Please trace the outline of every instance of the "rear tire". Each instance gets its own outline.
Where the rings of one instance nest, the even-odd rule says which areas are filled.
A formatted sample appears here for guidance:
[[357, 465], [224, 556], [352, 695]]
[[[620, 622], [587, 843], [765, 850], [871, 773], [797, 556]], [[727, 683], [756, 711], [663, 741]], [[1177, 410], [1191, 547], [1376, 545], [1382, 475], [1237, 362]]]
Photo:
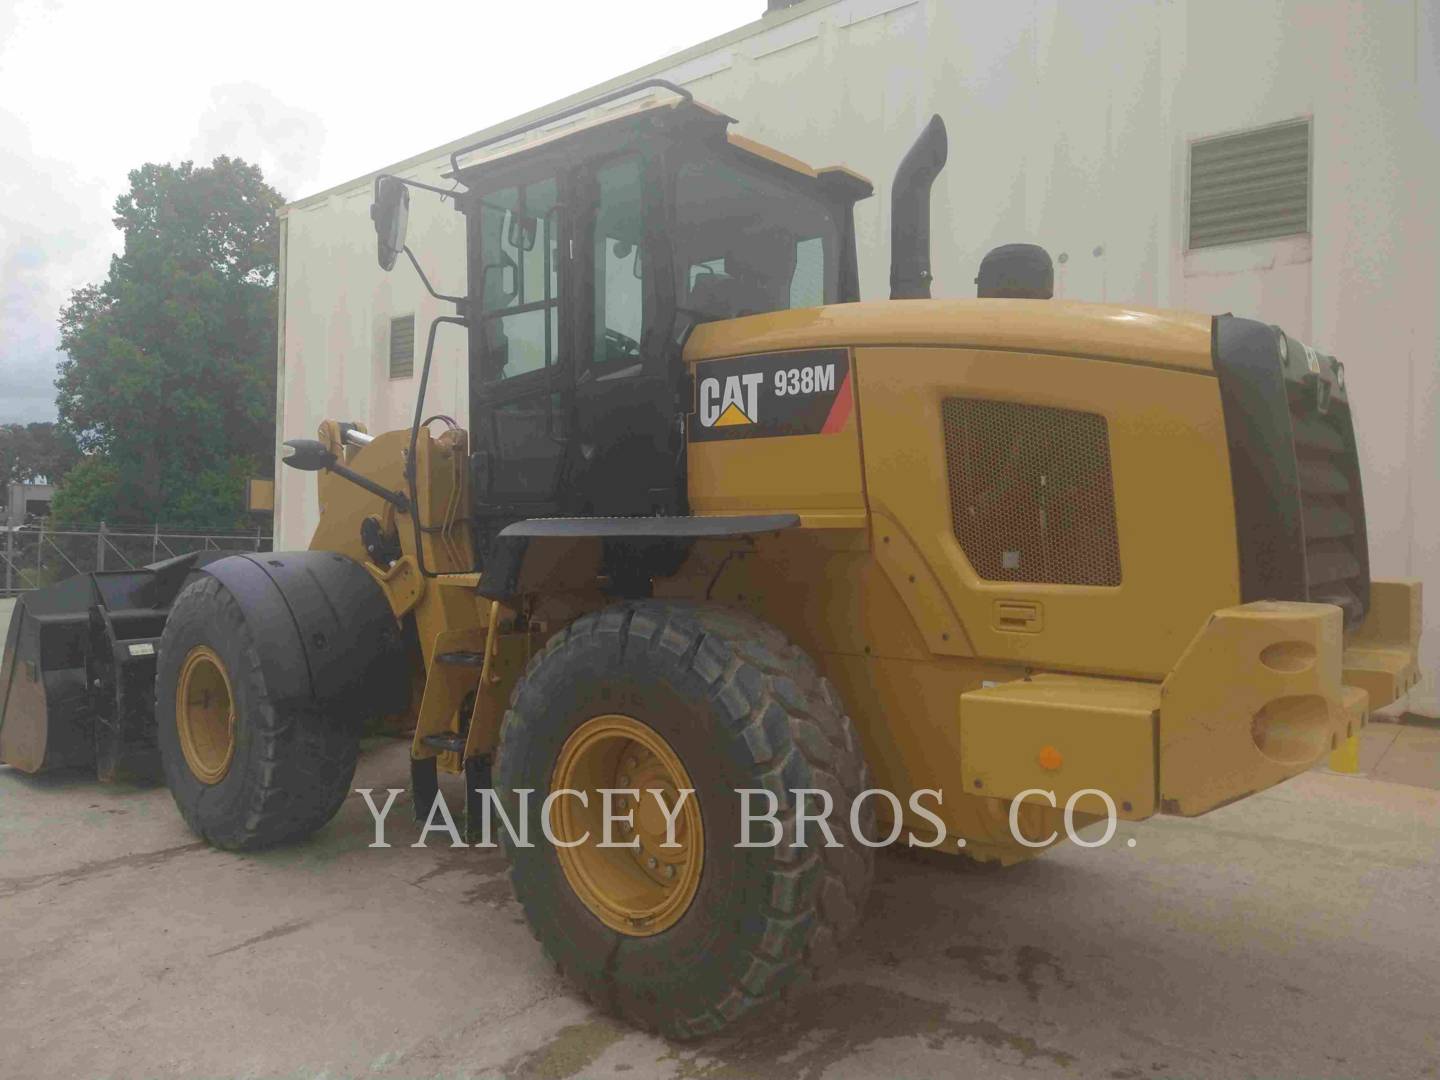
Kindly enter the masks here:
[[[713, 1033], [809, 982], [858, 924], [873, 879], [874, 853], [850, 836], [852, 802], [870, 781], [857, 736], [833, 688], [804, 653], [772, 627], [744, 614], [683, 603], [651, 601], [622, 604], [581, 618], [550, 640], [517, 686], [501, 730], [496, 769], [496, 789], [513, 821], [521, 818], [518, 790], [531, 789], [525, 815], [532, 847], [515, 846], [503, 832], [512, 885], [535, 936], [562, 972], [592, 1001], [648, 1029], [681, 1039]], [[618, 931], [578, 894], [541, 825], [541, 805], [575, 741], [571, 734], [611, 715], [632, 719], [660, 738], [693, 786], [703, 825], [703, 869], [689, 905], [660, 930]], [[766, 788], [779, 796], [782, 845], [741, 849], [740, 788]], [[829, 822], [841, 847], [829, 848], [811, 824], [804, 848], [794, 848], [795, 788], [823, 789], [834, 800]], [[751, 840], [768, 841], [769, 828], [761, 823], [752, 831]], [[860, 827], [873, 834], [873, 815], [866, 812]]]
[[[218, 848], [252, 850], [308, 836], [331, 819], [346, 798], [356, 768], [359, 724], [312, 708], [277, 706], [265, 681], [254, 632], [231, 593], [216, 579], [205, 575], [188, 584], [175, 600], [166, 622], [159, 649], [156, 683], [157, 736], [165, 780], [189, 829]], [[177, 700], [183, 688], [189, 700]]]

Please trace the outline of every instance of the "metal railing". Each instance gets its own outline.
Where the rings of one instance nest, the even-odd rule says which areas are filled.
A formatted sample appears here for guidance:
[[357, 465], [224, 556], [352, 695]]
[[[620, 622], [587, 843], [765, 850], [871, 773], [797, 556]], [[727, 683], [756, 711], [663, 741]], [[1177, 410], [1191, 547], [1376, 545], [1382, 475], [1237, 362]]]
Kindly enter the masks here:
[[92, 571], [133, 569], [193, 551], [249, 552], [270, 551], [272, 536], [259, 527], [252, 532], [204, 530], [156, 525], [148, 528], [139, 526], [73, 525], [52, 528], [43, 520], [37, 524], [4, 530], [0, 538], [0, 597], [12, 596], [56, 583], [71, 576]]

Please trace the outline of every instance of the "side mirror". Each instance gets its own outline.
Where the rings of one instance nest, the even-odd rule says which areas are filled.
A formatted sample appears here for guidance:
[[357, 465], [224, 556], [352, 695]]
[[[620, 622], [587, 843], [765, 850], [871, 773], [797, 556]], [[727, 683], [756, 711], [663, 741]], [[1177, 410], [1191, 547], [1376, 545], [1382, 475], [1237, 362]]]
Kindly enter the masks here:
[[323, 443], [312, 439], [294, 439], [285, 441], [284, 446], [291, 448], [293, 452], [282, 460], [282, 464], [304, 471], [322, 471], [336, 464], [336, 457]]
[[378, 263], [382, 270], [388, 271], [392, 269], [405, 244], [408, 219], [409, 193], [405, 184], [394, 177], [379, 177], [376, 183], [375, 201], [371, 204], [370, 213], [376, 231]]
[[520, 269], [518, 264], [507, 252], [500, 250], [499, 255], [500, 262], [490, 265], [487, 270], [498, 270], [498, 285], [496, 291], [499, 295], [491, 297], [493, 307], [505, 307], [510, 305], [519, 294], [520, 282]]
[[538, 228], [538, 218], [512, 212], [509, 222], [508, 231], [508, 240], [511, 246], [520, 251], [528, 252], [534, 250]]

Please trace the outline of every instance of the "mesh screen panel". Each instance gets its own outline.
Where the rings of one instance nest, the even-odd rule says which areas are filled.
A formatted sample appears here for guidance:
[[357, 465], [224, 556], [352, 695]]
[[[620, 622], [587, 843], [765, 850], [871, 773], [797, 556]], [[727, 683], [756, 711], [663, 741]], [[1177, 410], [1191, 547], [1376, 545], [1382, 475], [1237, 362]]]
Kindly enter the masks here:
[[1098, 414], [1042, 406], [967, 398], [950, 398], [941, 403], [953, 529], [956, 538], [977, 574], [987, 580], [1063, 584], [1116, 586], [1121, 577], [1107, 424]]

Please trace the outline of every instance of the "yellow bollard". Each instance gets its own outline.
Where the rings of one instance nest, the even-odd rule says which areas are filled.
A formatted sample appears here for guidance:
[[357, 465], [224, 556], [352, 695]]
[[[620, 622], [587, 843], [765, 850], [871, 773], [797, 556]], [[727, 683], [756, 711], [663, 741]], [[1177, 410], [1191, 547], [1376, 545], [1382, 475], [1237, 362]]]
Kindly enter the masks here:
[[1331, 771], [1342, 773], [1359, 773], [1360, 740], [1358, 734], [1350, 736], [1336, 749], [1330, 752], [1328, 766]]

